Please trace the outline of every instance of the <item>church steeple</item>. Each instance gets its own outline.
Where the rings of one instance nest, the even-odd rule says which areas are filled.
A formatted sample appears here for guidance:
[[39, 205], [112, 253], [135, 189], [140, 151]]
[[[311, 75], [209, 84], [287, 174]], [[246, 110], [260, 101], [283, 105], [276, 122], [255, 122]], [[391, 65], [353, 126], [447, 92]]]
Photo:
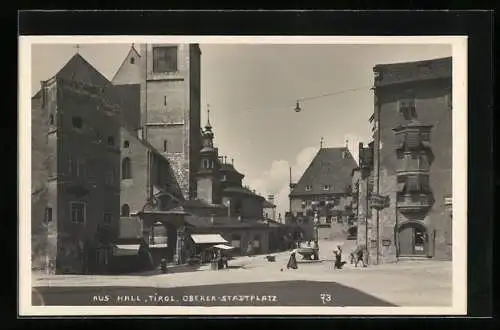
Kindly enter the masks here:
[[198, 181], [197, 188], [197, 195], [199, 199], [211, 204], [216, 204], [221, 202], [221, 198], [219, 184], [219, 178], [218, 180], [220, 166], [218, 152], [213, 143], [214, 134], [212, 130], [212, 126], [210, 122], [210, 106], [207, 104], [207, 122], [202, 133], [202, 147], [200, 151], [200, 156], [201, 162], [197, 177]]
[[204, 139], [204, 144], [203, 142], [204, 147], [213, 148], [213, 141], [214, 135], [210, 121], [210, 106], [211, 105], [207, 104], [207, 123], [205, 126], [205, 130], [203, 135]]

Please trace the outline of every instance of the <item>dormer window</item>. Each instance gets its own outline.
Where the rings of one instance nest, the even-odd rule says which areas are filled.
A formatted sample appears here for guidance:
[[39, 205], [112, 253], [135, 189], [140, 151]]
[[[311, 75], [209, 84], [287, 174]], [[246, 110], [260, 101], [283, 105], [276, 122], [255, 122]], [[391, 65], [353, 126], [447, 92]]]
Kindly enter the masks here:
[[306, 185], [305, 190], [307, 191], [311, 191], [312, 190], [312, 186], [310, 185]]
[[324, 191], [329, 191], [331, 188], [331, 186], [329, 185], [324, 185], [323, 188]]
[[129, 148], [130, 143], [129, 142], [128, 140], [125, 140], [123, 144], [124, 149], [125, 148]]

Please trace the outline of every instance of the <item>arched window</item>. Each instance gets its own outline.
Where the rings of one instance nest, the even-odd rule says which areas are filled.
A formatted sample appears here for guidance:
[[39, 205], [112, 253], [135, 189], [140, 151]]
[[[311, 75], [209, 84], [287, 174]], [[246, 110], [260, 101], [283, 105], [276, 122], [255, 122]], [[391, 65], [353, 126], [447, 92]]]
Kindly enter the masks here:
[[133, 64], [135, 63], [135, 58], [133, 57], [130, 58], [130, 63]]
[[129, 148], [129, 141], [127, 140], [125, 140], [123, 144], [124, 149], [125, 148]]
[[130, 158], [127, 157], [122, 160], [122, 179], [129, 179], [132, 177], [131, 170], [131, 163]]
[[130, 214], [130, 208], [128, 204], [124, 204], [123, 206], [122, 204], [121, 212], [121, 216], [126, 216], [127, 218]]

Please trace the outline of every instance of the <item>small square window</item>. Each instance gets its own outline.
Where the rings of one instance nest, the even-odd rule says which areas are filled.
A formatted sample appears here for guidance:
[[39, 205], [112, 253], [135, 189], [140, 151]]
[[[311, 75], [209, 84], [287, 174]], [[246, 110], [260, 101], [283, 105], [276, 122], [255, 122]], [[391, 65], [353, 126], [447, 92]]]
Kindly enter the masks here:
[[332, 188], [331, 187], [330, 185], [324, 185], [323, 188], [323, 190], [328, 191]]
[[310, 185], [306, 185], [305, 190], [307, 191], [311, 191], [312, 190], [312, 186]]
[[103, 223], [106, 224], [110, 225], [112, 222], [112, 214], [110, 213], [104, 213], [103, 218]]
[[74, 116], [72, 119], [72, 126], [77, 129], [82, 129], [83, 127], [83, 122], [82, 118], [78, 116]]
[[125, 148], [129, 148], [130, 143], [129, 142], [128, 140], [125, 140], [123, 144], [124, 149]]

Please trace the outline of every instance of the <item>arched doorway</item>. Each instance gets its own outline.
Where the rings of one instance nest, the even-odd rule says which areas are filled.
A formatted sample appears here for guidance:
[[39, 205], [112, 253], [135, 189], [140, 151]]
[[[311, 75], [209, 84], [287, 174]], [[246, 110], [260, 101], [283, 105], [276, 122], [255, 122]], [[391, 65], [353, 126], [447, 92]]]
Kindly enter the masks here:
[[417, 222], [410, 222], [402, 224], [397, 230], [398, 252], [398, 256], [423, 256], [427, 255], [428, 244], [428, 235], [426, 227], [422, 224]]

